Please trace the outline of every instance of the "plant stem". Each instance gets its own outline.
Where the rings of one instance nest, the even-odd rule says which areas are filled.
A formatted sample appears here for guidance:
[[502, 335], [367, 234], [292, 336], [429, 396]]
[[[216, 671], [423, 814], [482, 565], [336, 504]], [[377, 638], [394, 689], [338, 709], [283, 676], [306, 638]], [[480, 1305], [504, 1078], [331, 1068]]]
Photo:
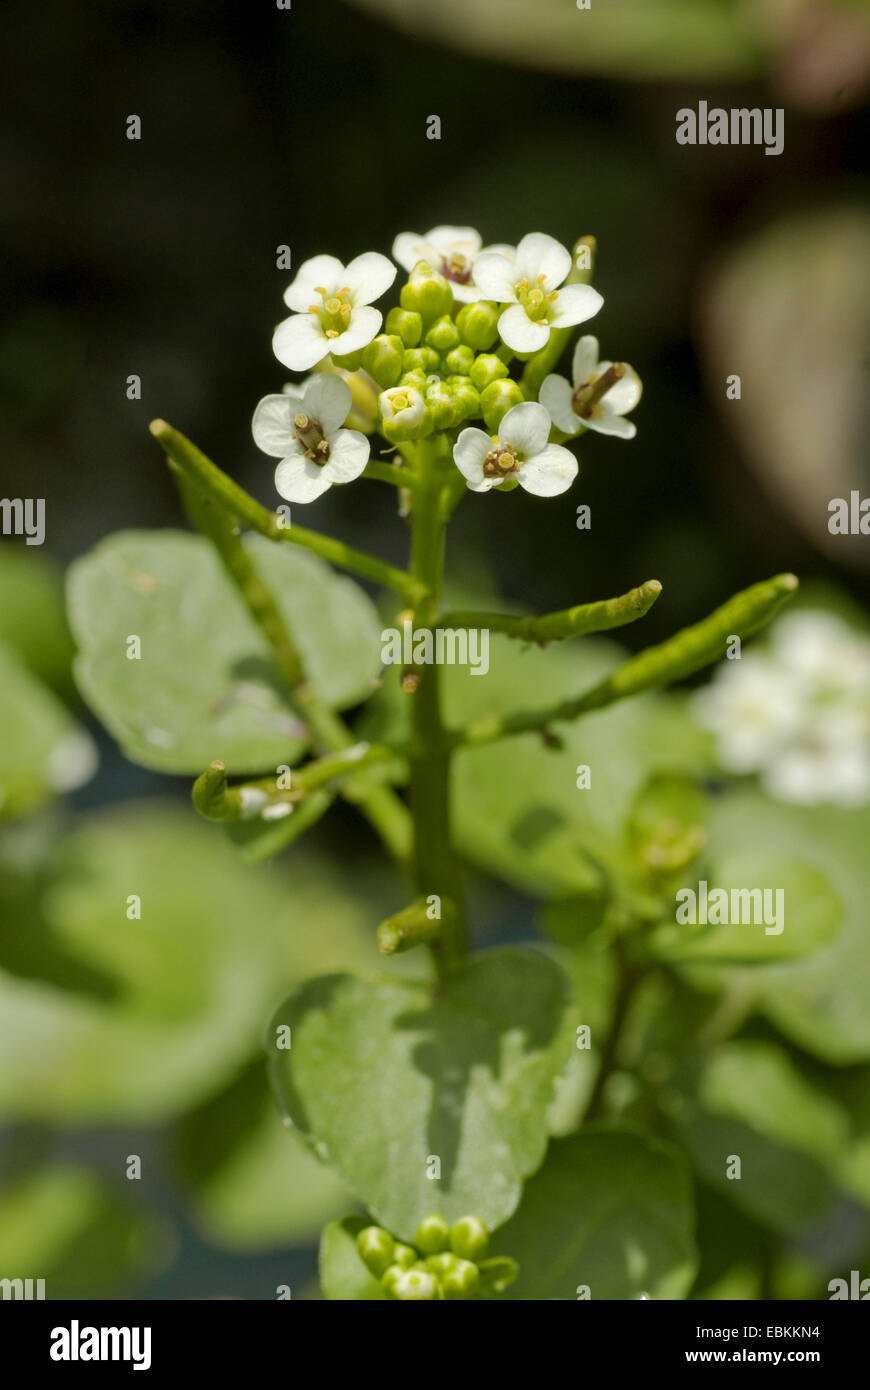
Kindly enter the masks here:
[[529, 642], [545, 642], [613, 629], [636, 620], [646, 614], [660, 595], [662, 587], [658, 580], [651, 580], [616, 598], [580, 605], [539, 617], [527, 616], [513, 616], [482, 611], [458, 611], [442, 616], [441, 625], [445, 628], [484, 628]]
[[[414, 825], [414, 870], [418, 893], [424, 898], [436, 894], [456, 909], [444, 915], [440, 937], [429, 945], [442, 981], [468, 952], [460, 869], [452, 846], [450, 832], [450, 752], [446, 742], [441, 707], [440, 669], [434, 662], [418, 668], [419, 682], [412, 699], [412, 731], [410, 769], [410, 802]], [[426, 596], [414, 609], [414, 630], [432, 630], [436, 627], [444, 560], [445, 524], [444, 490], [448, 484], [437, 438], [422, 442], [418, 452], [418, 483], [412, 510], [411, 572]]]
[[624, 1028], [635, 992], [643, 973], [629, 965], [617, 939], [614, 946], [619, 969], [617, 988], [609, 1027], [601, 1051], [598, 1070], [583, 1118], [583, 1124], [589, 1123], [599, 1118], [603, 1109], [604, 1094], [607, 1083], [617, 1064]]

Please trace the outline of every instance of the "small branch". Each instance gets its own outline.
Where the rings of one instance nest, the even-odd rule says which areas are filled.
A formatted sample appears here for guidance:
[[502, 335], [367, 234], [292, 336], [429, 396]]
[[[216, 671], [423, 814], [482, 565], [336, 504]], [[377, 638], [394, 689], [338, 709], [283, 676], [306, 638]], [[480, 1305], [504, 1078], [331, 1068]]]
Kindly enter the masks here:
[[672, 684], [721, 659], [724, 655], [728, 638], [734, 636], [747, 637], [769, 622], [798, 589], [798, 580], [793, 574], [784, 574], [755, 585], [736, 595], [701, 622], [683, 630], [662, 644], [649, 648], [628, 660], [610, 676], [576, 699], [569, 699], [547, 708], [504, 716], [487, 716], [449, 734], [450, 747], [474, 746], [510, 736], [547, 729], [553, 722], [566, 721], [650, 689]]
[[619, 969], [619, 976], [610, 1025], [601, 1050], [598, 1070], [585, 1110], [582, 1123], [587, 1124], [599, 1118], [603, 1109], [604, 1093], [609, 1079], [618, 1063], [620, 1046], [625, 1025], [634, 995], [642, 974], [628, 964], [617, 942], [616, 947]]
[[290, 845], [322, 818], [333, 802], [335, 796], [328, 790], [318, 790], [308, 795], [296, 807], [291, 814], [271, 824], [263, 821], [249, 841], [239, 846], [239, 853], [246, 862], [253, 864], [270, 859]]
[[283, 526], [278, 516], [260, 504], [220, 469], [183, 435], [161, 420], [154, 420], [149, 429], [159, 442], [173, 465], [194, 482], [202, 492], [234, 517], [272, 540], [287, 542], [309, 550], [331, 563], [392, 589], [411, 603], [421, 598], [420, 584], [405, 571], [332, 538], [296, 525]]
[[425, 902], [413, 903], [394, 916], [383, 921], [378, 928], [377, 935], [379, 949], [384, 956], [404, 952], [425, 944], [430, 944], [441, 935], [443, 920], [452, 916], [454, 909], [450, 902], [443, 900], [441, 906], [442, 920], [429, 918]]
[[414, 489], [418, 482], [411, 470], [392, 464], [384, 463], [372, 460], [366, 466], [363, 476], [365, 478], [384, 482], [400, 488]]
[[661, 594], [662, 587], [659, 581], [651, 580], [616, 598], [580, 605], [539, 617], [526, 616], [518, 617], [483, 611], [460, 611], [449, 613], [439, 619], [439, 628], [488, 629], [522, 640], [540, 643], [608, 630], [628, 624], [645, 615]]

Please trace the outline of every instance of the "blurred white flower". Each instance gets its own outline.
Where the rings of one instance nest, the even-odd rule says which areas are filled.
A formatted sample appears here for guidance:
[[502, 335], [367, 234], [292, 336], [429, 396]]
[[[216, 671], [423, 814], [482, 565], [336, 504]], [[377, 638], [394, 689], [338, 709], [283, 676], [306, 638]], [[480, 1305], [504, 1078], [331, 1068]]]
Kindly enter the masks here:
[[479, 255], [474, 266], [474, 277], [480, 297], [510, 306], [499, 317], [499, 332], [506, 345], [517, 353], [535, 353], [546, 345], [552, 328], [566, 328], [582, 323], [596, 314], [604, 302], [602, 296], [588, 284], [572, 284], [560, 289], [572, 268], [571, 254], [563, 245], [547, 234], [531, 232], [522, 238], [512, 259], [501, 251], [487, 250]]
[[311, 377], [298, 388], [286, 388], [282, 393], [265, 397], [257, 405], [251, 424], [256, 445], [267, 454], [280, 459], [275, 475], [275, 486], [280, 495], [290, 502], [307, 503], [315, 500], [334, 484], [352, 481], [362, 473], [369, 459], [370, 447], [368, 439], [359, 432], [342, 428], [353, 405], [351, 390], [339, 376], [321, 372]]
[[640, 379], [628, 364], [598, 361], [599, 346], [596, 337], [589, 335], [580, 338], [575, 349], [572, 367], [573, 386], [563, 377], [553, 374], [546, 377], [540, 388], [539, 399], [549, 413], [555, 425], [569, 435], [575, 435], [583, 428], [627, 439], [633, 438], [636, 433], [635, 425], [623, 417], [639, 403], [642, 390]]
[[767, 792], [782, 800], [805, 804], [830, 803], [857, 806], [870, 800], [870, 639], [827, 611], [806, 610], [785, 616], [774, 625], [769, 649], [722, 663], [710, 685], [695, 695], [694, 705], [698, 720], [715, 734], [721, 763], [733, 773], [758, 773]]
[[509, 258], [515, 254], [515, 249], [509, 246], [491, 246], [482, 251], [482, 237], [473, 227], [436, 226], [424, 235], [411, 232], [399, 233], [394, 242], [391, 255], [409, 273], [421, 261], [427, 262], [451, 283], [454, 299], [461, 303], [474, 302], [484, 297], [474, 281], [474, 267], [476, 259], [482, 253], [497, 252]]
[[577, 475], [578, 464], [572, 453], [561, 446], [548, 443], [551, 421], [545, 409], [539, 403], [523, 402], [509, 409], [502, 419], [497, 438], [477, 428], [467, 428], [460, 433], [453, 452], [456, 465], [465, 477], [470, 490], [484, 492], [509, 481], [514, 487], [517, 482], [527, 491], [538, 496], [554, 496], [566, 491]]
[[346, 266], [333, 256], [319, 255], [304, 262], [284, 295], [284, 301], [295, 313], [278, 325], [273, 337], [273, 351], [280, 362], [294, 371], [308, 371], [330, 354], [346, 356], [366, 347], [380, 331], [383, 315], [371, 305], [392, 285], [397, 269], [385, 256], [370, 251], [358, 256]]

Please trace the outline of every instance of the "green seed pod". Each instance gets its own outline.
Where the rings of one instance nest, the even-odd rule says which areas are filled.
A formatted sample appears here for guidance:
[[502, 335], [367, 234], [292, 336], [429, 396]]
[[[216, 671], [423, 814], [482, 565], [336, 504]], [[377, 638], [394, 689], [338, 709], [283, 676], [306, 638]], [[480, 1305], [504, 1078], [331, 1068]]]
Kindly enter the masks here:
[[433, 348], [440, 354], [445, 354], [460, 344], [460, 334], [450, 314], [445, 314], [430, 327], [425, 337], [425, 343]]
[[452, 1300], [470, 1299], [476, 1296], [480, 1283], [480, 1277], [477, 1265], [470, 1261], [463, 1259], [458, 1259], [456, 1265], [442, 1276], [441, 1284], [444, 1298]]
[[481, 394], [480, 403], [484, 421], [488, 430], [493, 433], [497, 433], [500, 423], [507, 411], [524, 400], [520, 386], [511, 379], [493, 381]]
[[362, 1260], [375, 1277], [380, 1278], [393, 1262], [395, 1243], [389, 1232], [379, 1226], [373, 1225], [362, 1230], [357, 1237], [357, 1249]]
[[476, 352], [487, 352], [498, 338], [498, 321], [503, 308], [492, 302], [484, 300], [464, 305], [457, 315], [456, 324], [462, 342], [469, 346]]
[[362, 351], [362, 367], [377, 383], [383, 390], [396, 385], [402, 373], [405, 348], [401, 338], [396, 335], [380, 334]]
[[395, 1243], [393, 1262], [397, 1264], [404, 1270], [410, 1269], [418, 1260], [418, 1253], [414, 1247], [398, 1242]]
[[499, 1294], [515, 1281], [519, 1272], [519, 1266], [513, 1258], [503, 1256], [482, 1260], [478, 1266], [481, 1284], [481, 1292]]
[[405, 347], [410, 348], [417, 347], [421, 341], [423, 330], [422, 318], [419, 313], [396, 306], [388, 312], [385, 324], [385, 330], [387, 334], [400, 336]]
[[475, 360], [473, 350], [465, 345], [459, 345], [446, 354], [443, 360], [443, 367], [446, 374], [458, 375], [468, 377], [470, 373]]
[[498, 380], [506, 378], [509, 374], [508, 366], [495, 354], [482, 354], [475, 358], [472, 366], [468, 374], [476, 388], [481, 391], [494, 382]]
[[440, 356], [436, 350], [427, 346], [405, 350], [402, 361], [402, 370], [404, 374], [412, 371], [421, 371], [427, 375], [437, 373], [440, 363]]
[[438, 1282], [434, 1275], [424, 1270], [410, 1269], [402, 1272], [395, 1281], [392, 1288], [394, 1297], [402, 1301], [433, 1301], [439, 1298], [439, 1289]]
[[433, 270], [428, 263], [421, 261], [414, 268], [406, 284], [400, 291], [400, 304], [403, 309], [419, 313], [425, 326], [431, 324], [437, 319], [451, 312], [453, 305], [453, 296], [448, 280]]
[[474, 1216], [465, 1216], [457, 1221], [452, 1227], [450, 1233], [450, 1243], [452, 1251], [462, 1259], [475, 1262], [485, 1256], [488, 1248], [489, 1238], [487, 1227], [480, 1219]]
[[420, 1221], [415, 1237], [415, 1245], [422, 1254], [431, 1256], [448, 1250], [450, 1233], [448, 1224], [444, 1218], [437, 1214], [433, 1214]]

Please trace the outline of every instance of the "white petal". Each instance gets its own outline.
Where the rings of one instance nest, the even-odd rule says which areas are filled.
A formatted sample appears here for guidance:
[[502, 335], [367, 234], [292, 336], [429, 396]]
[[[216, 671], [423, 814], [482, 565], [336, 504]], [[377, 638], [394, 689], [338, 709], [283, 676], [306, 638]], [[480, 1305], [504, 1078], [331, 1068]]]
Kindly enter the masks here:
[[473, 272], [474, 280], [483, 298], [500, 303], [514, 303], [516, 299], [515, 283], [518, 278], [513, 264], [503, 255], [493, 252], [480, 253], [474, 263]]
[[453, 295], [454, 301], [461, 304], [480, 302], [484, 297], [479, 288], [472, 282], [465, 284], [460, 284], [451, 280], [450, 285]]
[[368, 440], [361, 432], [341, 429], [330, 441], [330, 456], [322, 471], [326, 474], [331, 483], [347, 483], [357, 478], [364, 471], [370, 455], [370, 445]]
[[623, 377], [614, 384], [601, 400], [607, 409], [618, 415], [625, 415], [638, 404], [642, 394], [642, 383], [633, 369], [625, 363], [625, 372]]
[[602, 403], [598, 403], [593, 409], [591, 415], [584, 417], [582, 422], [589, 429], [602, 434], [627, 439], [634, 438], [637, 431], [635, 425], [622, 416], [615, 413]]
[[274, 333], [272, 343], [273, 352], [279, 361], [294, 371], [307, 371], [323, 359], [330, 352], [330, 342], [325, 336], [319, 318], [312, 314], [296, 314], [280, 323]]
[[586, 384], [598, 368], [599, 354], [599, 347], [598, 340], [592, 335], [584, 335], [578, 341], [575, 348], [572, 364], [572, 377], [574, 388]]
[[542, 384], [539, 393], [539, 399], [555, 425], [566, 433], [573, 434], [578, 432], [583, 422], [574, 411], [572, 401], [572, 387], [566, 379], [557, 375], [548, 375]]
[[487, 454], [494, 448], [492, 438], [482, 430], [475, 428], [467, 428], [461, 431], [453, 450], [453, 457], [457, 466], [473, 490], [486, 490], [493, 485], [493, 481], [484, 477], [483, 464]]
[[534, 457], [526, 461], [520, 468], [517, 475], [520, 485], [527, 491], [535, 495], [547, 497], [561, 494], [570, 487], [578, 473], [578, 462], [570, 451], [559, 445], [551, 444]]
[[480, 254], [493, 253], [500, 254], [512, 262], [516, 260], [517, 249], [514, 245], [497, 243], [483, 248]]
[[265, 396], [257, 405], [252, 420], [252, 433], [256, 446], [271, 457], [283, 458], [290, 448], [294, 431], [293, 418], [296, 402], [287, 394]]
[[569, 285], [559, 290], [557, 299], [552, 303], [551, 320], [554, 326], [569, 327], [583, 322], [594, 316], [600, 309], [604, 302], [603, 297], [591, 285]]
[[516, 353], [533, 353], [544, 347], [549, 339], [550, 331], [549, 326], [531, 320], [522, 306], [516, 303], [504, 311], [498, 320], [498, 330], [504, 343]]
[[533, 402], [522, 402], [508, 410], [500, 423], [498, 435], [500, 445], [509, 444], [521, 457], [530, 458], [538, 454], [546, 447], [551, 425], [550, 417], [543, 405]]
[[377, 252], [367, 252], [356, 257], [345, 269], [345, 284], [352, 292], [354, 305], [368, 305], [385, 293], [390, 288], [397, 274], [396, 268], [389, 259]]
[[320, 302], [315, 287], [319, 287], [331, 292], [342, 287], [343, 263], [334, 256], [323, 254], [309, 259], [301, 265], [294, 279], [284, 293], [284, 301], [288, 307], [297, 312], [306, 312], [312, 304]]
[[380, 311], [372, 307], [364, 305], [353, 310], [348, 328], [336, 338], [327, 340], [327, 351], [339, 356], [348, 355], [367, 346], [379, 332], [382, 322], [382, 315]]
[[526, 277], [532, 283], [541, 275], [546, 276], [543, 288], [547, 291], [553, 290], [563, 283], [572, 268], [571, 254], [563, 245], [549, 235], [542, 233], [530, 233], [522, 238], [517, 247], [516, 264], [518, 278]]
[[475, 228], [444, 225], [433, 228], [428, 233], [426, 239], [440, 254], [458, 253], [473, 258], [481, 249], [481, 237]]
[[404, 269], [410, 272], [419, 261], [432, 259], [437, 253], [437, 248], [431, 245], [427, 238], [412, 232], [404, 232], [397, 235], [392, 246], [392, 256]]
[[330, 436], [337, 432], [344, 423], [352, 407], [352, 394], [350, 388], [342, 378], [329, 372], [315, 374], [306, 389], [304, 399], [304, 411], [319, 422], [326, 436]]
[[325, 469], [301, 455], [283, 459], [275, 471], [275, 488], [285, 500], [296, 503], [306, 503], [314, 501], [331, 486], [331, 479], [324, 475]]

